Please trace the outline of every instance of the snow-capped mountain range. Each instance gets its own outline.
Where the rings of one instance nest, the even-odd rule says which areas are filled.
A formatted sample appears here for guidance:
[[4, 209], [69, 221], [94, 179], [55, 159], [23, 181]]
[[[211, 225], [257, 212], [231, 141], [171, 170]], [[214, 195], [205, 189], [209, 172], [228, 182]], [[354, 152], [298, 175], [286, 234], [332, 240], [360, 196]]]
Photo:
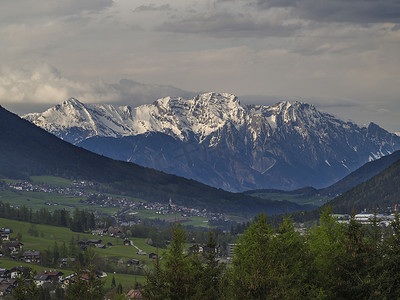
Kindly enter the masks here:
[[369, 161], [376, 159], [400, 149], [400, 137], [387, 131], [372, 123], [367, 127], [360, 127], [353, 123], [340, 120], [329, 114], [319, 111], [312, 105], [298, 102], [292, 103], [285, 101], [272, 106], [252, 105], [241, 105], [237, 97], [230, 94], [206, 93], [190, 99], [165, 97], [149, 104], [133, 108], [128, 106], [115, 107], [111, 105], [91, 104], [84, 104], [73, 98], [42, 113], [34, 113], [22, 116], [35, 124], [65, 140], [93, 151], [113, 158], [130, 161], [167, 172], [193, 179], [218, 187], [233, 191], [262, 188], [292, 189], [308, 185], [319, 187], [327, 186]]

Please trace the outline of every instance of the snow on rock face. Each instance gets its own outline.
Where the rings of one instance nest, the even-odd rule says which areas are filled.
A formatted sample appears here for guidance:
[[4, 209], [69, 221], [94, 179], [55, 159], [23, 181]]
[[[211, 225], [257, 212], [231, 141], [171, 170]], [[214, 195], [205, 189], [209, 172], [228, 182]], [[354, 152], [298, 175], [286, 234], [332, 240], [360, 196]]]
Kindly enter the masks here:
[[218, 143], [221, 137], [218, 133], [228, 127], [244, 132], [249, 142], [262, 142], [266, 136], [271, 136], [276, 132], [291, 129], [304, 139], [308, 139], [310, 134], [317, 135], [322, 142], [326, 139], [326, 129], [333, 126], [357, 130], [354, 124], [348, 124], [339, 120], [328, 114], [319, 112], [314, 106], [304, 103], [283, 101], [273, 106], [259, 105], [249, 105], [241, 106], [237, 96], [225, 93], [211, 93], [199, 94], [192, 99], [187, 99], [167, 97], [159, 99], [152, 103], [133, 108], [127, 106], [115, 107], [111, 105], [93, 104], [84, 104], [76, 99], [71, 98], [41, 114], [35, 113], [22, 116], [26, 119], [59, 137], [75, 144], [93, 136], [114, 137], [133, 136], [146, 133], [157, 132], [166, 134], [182, 141], [186, 141], [194, 137], [200, 144], [208, 138], [210, 147]]
[[[288, 139], [296, 140], [300, 148], [307, 147], [313, 141], [322, 145], [334, 144], [338, 137], [344, 140], [350, 152], [357, 152], [358, 142], [352, 134], [361, 134], [362, 130], [366, 130], [370, 140], [379, 143], [380, 136], [385, 135], [385, 131], [378, 126], [372, 123], [365, 129], [359, 127], [355, 124], [339, 120], [329, 114], [320, 112], [312, 105], [304, 103], [283, 101], [272, 106], [260, 105], [247, 105], [241, 106], [237, 96], [225, 93], [211, 93], [199, 94], [191, 99], [187, 99], [167, 97], [159, 99], [152, 103], [133, 108], [127, 106], [115, 107], [111, 105], [95, 104], [84, 104], [73, 98], [68, 99], [61, 104], [51, 108], [41, 114], [35, 113], [22, 116], [26, 119], [59, 137], [75, 144], [93, 136], [114, 137], [134, 136], [147, 133], [163, 133], [181, 141], [195, 140], [199, 143], [206, 142], [207, 147], [213, 147], [226, 137], [222, 132], [241, 132], [242, 139], [246, 138], [246, 144], [251, 143], [253, 148], [265, 144], [266, 139], [274, 139], [281, 142]], [[371, 156], [375, 159], [393, 151], [389, 148]]]
[[[278, 188], [291, 189], [309, 185], [321, 187], [332, 183], [369, 160], [374, 160], [400, 149], [400, 137], [389, 133], [372, 122], [368, 127], [360, 127], [353, 123], [340, 120], [329, 114], [318, 111], [314, 106], [306, 103], [284, 101], [271, 106], [263, 105], [241, 105], [236, 95], [221, 93], [206, 93], [198, 95], [191, 99], [185, 99], [178, 97], [167, 97], [159, 99], [152, 103], [132, 108], [128, 106], [116, 107], [104, 104], [83, 104], [76, 99], [71, 98], [41, 114], [36, 113], [22, 116], [26, 119], [65, 140], [80, 145], [87, 143], [87, 149], [106, 155], [106, 147], [116, 147], [112, 152], [116, 159], [132, 161], [150, 167], [201, 181], [211, 185], [235, 191], [256, 188]], [[118, 148], [119, 143], [90, 149], [90, 143], [101, 143], [102, 139], [89, 139], [94, 136], [119, 138], [120, 143], [128, 143], [126, 148]], [[162, 163], [154, 160], [154, 153], [161, 154]], [[183, 155], [175, 155], [177, 151]]]
[[237, 126], [243, 125], [245, 112], [244, 108], [240, 106], [237, 97], [227, 94], [206, 93], [189, 100], [168, 97], [157, 100], [153, 103], [133, 108], [126, 106], [116, 108], [111, 105], [91, 104], [84, 104], [73, 98], [68, 99], [62, 104], [51, 108], [41, 114], [36, 113], [28, 114], [23, 117], [48, 131], [56, 134], [74, 128], [79, 128], [81, 132], [84, 132], [83, 136], [71, 141], [75, 143], [96, 135], [113, 137], [135, 135], [151, 132], [162, 132], [184, 141], [193, 132], [201, 141], [213, 132], [221, 128], [230, 120]]

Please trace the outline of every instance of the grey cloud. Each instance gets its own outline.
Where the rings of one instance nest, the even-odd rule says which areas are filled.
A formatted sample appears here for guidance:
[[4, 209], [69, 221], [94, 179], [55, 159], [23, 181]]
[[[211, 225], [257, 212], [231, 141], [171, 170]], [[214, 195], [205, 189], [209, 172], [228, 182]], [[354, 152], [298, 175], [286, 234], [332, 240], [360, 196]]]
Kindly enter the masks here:
[[12, 107], [16, 109], [20, 112], [23, 107], [43, 107], [49, 104], [56, 104], [70, 97], [74, 97], [79, 99], [84, 102], [97, 103], [111, 103], [124, 105], [128, 104], [134, 106], [146, 103], [150, 103], [162, 97], [170, 96], [177, 97], [192, 97], [195, 93], [182, 90], [173, 86], [148, 84], [139, 83], [128, 79], [123, 79], [114, 84], [101, 81], [83, 83], [79, 81], [66, 78], [53, 66], [48, 64], [36, 65], [28, 69], [9, 69], [3, 68], [0, 72], [0, 102], [7, 107]]
[[400, 29], [400, 24], [396, 24], [392, 29], [392, 31], [399, 31]]
[[12, 1], [2, 1], [0, 13], [0, 23], [5, 24], [11, 24], [26, 23], [28, 24], [38, 22], [44, 22], [47, 20], [53, 20], [56, 18], [69, 17], [79, 15], [86, 13], [92, 13], [97, 12], [112, 6], [113, 4], [113, 0], [84, 0], [53, 1], [39, 0], [35, 1], [25, 0], [16, 0]]
[[286, 25], [267, 20], [256, 20], [251, 14], [240, 14], [218, 13], [204, 14], [200, 14], [187, 18], [167, 21], [158, 27], [157, 30], [192, 34], [207, 34], [219, 37], [235, 37], [239, 36], [244, 37], [275, 36], [289, 36], [294, 34], [301, 27], [297, 25]]
[[140, 12], [157, 11], [171, 11], [172, 9], [170, 5], [168, 4], [161, 5], [157, 6], [157, 5], [150, 3], [152, 4], [146, 5], [142, 5], [138, 7], [137, 7], [132, 11], [136, 13]]
[[273, 7], [286, 7], [292, 9], [293, 14], [301, 18], [321, 22], [335, 22], [358, 23], [374, 23], [391, 22], [396, 23], [400, 22], [400, 1], [396, 0], [350, 0], [326, 0], [322, 1], [318, 0], [257, 0], [256, 4], [258, 8], [269, 9]]
[[150, 103], [160, 98], [168, 96], [174, 97], [178, 97], [189, 98], [193, 97], [197, 93], [185, 91], [175, 87], [167, 85], [159, 85], [138, 83], [138, 82], [128, 79], [121, 79], [118, 84], [106, 84], [111, 88], [119, 94], [118, 101], [115, 102], [123, 105], [130, 104], [128, 105], [136, 106], [140, 104]]

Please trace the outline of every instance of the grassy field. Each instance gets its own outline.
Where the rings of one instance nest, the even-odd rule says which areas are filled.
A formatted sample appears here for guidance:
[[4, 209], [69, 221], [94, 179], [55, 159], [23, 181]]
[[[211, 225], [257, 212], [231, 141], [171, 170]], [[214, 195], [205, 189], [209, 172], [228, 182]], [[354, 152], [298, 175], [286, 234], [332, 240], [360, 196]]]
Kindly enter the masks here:
[[[119, 209], [114, 207], [109, 207], [91, 206], [81, 202], [82, 200], [86, 200], [86, 197], [79, 197], [68, 195], [54, 193], [36, 192], [19, 191], [9, 190], [0, 191], [0, 200], [4, 203], [8, 203], [15, 207], [18, 206], [24, 206], [33, 210], [38, 210], [43, 207], [51, 211], [58, 209], [64, 209], [71, 211], [76, 208], [89, 210], [94, 211], [99, 210], [110, 215], [116, 213]], [[47, 205], [48, 202], [53, 202], [58, 205]]]
[[[111, 242], [113, 245], [104, 249], [92, 248], [97, 257], [113, 257], [126, 260], [132, 258], [139, 259], [142, 263], [151, 265], [152, 261], [147, 255], [137, 255], [137, 249], [131, 246], [124, 246], [122, 238], [99, 236], [89, 234], [73, 232], [67, 228], [45, 225], [35, 225], [39, 233], [38, 237], [32, 236], [28, 234], [28, 230], [31, 224], [24, 222], [17, 221], [0, 218], [0, 227], [4, 227], [11, 228], [13, 232], [11, 237], [15, 237], [19, 231], [22, 235], [22, 240], [24, 251], [29, 250], [43, 251], [50, 247], [53, 247], [55, 242], [59, 243], [59, 248], [65, 241], [66, 245], [73, 239], [85, 240], [86, 239], [101, 239], [104, 244]], [[145, 279], [144, 276], [136, 275], [114, 273], [110, 273], [105, 279], [105, 286], [108, 287], [111, 285], [112, 276], [114, 275], [117, 282], [124, 286], [134, 286], [135, 282], [143, 283]], [[17, 261], [12, 261], [4, 259], [0, 259], [0, 268], [11, 268], [15, 266], [28, 266], [33, 267], [38, 272], [50, 268], [25, 263]], [[131, 238], [134, 244], [149, 254], [156, 251], [156, 248], [146, 244], [144, 238]], [[66, 274], [72, 274], [71, 270], [60, 270]]]
[[144, 219], [144, 218], [151, 219], [158, 219], [162, 220], [173, 223], [171, 222], [179, 221], [184, 225], [208, 228], [209, 226], [207, 222], [208, 222], [208, 218], [202, 217], [193, 216], [189, 217], [183, 217], [179, 214], [168, 214], [164, 215], [156, 214], [156, 210], [137, 210], [133, 211], [130, 211], [130, 213], [135, 215], [136, 217]]
[[[124, 246], [122, 238], [111, 237], [107, 236], [100, 236], [84, 233], [73, 232], [68, 228], [36, 224], [35, 226], [40, 235], [37, 237], [28, 234], [29, 227], [32, 225], [30, 223], [0, 218], [0, 227], [6, 227], [11, 228], [13, 232], [12, 237], [17, 235], [18, 232], [22, 234], [22, 242], [24, 245], [24, 249], [41, 251], [45, 250], [49, 247], [53, 247], [55, 242], [62, 244], [64, 241], [67, 245], [72, 239], [76, 240], [101, 239], [103, 244], [112, 243], [112, 246], [105, 249], [93, 248], [93, 251], [100, 257], [108, 257], [135, 258], [148, 262], [152, 261], [146, 256], [136, 254], [136, 248], [129, 246]], [[155, 252], [156, 248], [146, 244], [144, 238], [134, 238], [130, 238], [136, 246], [148, 253]]]
[[53, 186], [63, 187], [67, 187], [72, 185], [72, 181], [64, 178], [52, 176], [31, 176], [30, 179], [34, 184], [43, 184]]
[[[102, 279], [104, 283], [104, 288], [110, 288], [112, 281], [113, 275], [118, 286], [119, 282], [126, 290], [129, 287], [134, 287], [136, 282], [143, 284], [145, 281], [145, 276], [137, 275], [124, 274], [114, 273], [107, 273], [107, 276]], [[0, 268], [10, 269], [16, 266], [20, 266], [29, 267], [38, 273], [42, 271], [49, 270], [55, 270], [55, 269], [42, 266], [23, 262], [17, 262], [13, 260], [0, 259]], [[63, 277], [70, 275], [75, 272], [72, 270], [60, 269], [56, 269], [58, 271], [64, 273]]]
[[[68, 195], [61, 194], [40, 192], [36, 192], [18, 191], [7, 190], [5, 191], [0, 191], [0, 200], [4, 203], [9, 203], [14, 206], [21, 206], [23, 205], [34, 210], [41, 209], [39, 208], [45, 207], [50, 210], [58, 209], [63, 208], [70, 210], [76, 207], [81, 209], [88, 206], [86, 205], [88, 204], [80, 203], [80, 200], [85, 200], [85, 197], [76, 197]], [[54, 202], [59, 205], [46, 205], [47, 202]]]
[[322, 196], [308, 196], [285, 193], [276, 193], [270, 192], [272, 193], [255, 193], [250, 195], [253, 196], [277, 201], [281, 201], [285, 200], [296, 203], [302, 205], [311, 205], [320, 206], [324, 204], [328, 199], [329, 201], [328, 197]]

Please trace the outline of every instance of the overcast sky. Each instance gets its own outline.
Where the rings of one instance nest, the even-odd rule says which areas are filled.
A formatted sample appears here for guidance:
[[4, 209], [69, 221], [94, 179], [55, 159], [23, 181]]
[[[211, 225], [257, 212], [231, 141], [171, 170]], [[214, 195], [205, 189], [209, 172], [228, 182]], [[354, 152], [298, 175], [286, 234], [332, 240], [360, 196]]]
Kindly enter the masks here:
[[151, 102], [162, 96], [190, 96], [191, 92], [210, 91], [231, 93], [239, 96], [242, 103], [272, 104], [281, 100], [297, 100], [312, 103], [320, 109], [361, 124], [372, 121], [391, 131], [400, 131], [400, 0], [394, 0], [201, 0], [148, 1], [120, 0], [1, 0], [0, 8], [0, 104], [18, 113], [41, 110], [74, 96], [83, 102], [139, 105]]

